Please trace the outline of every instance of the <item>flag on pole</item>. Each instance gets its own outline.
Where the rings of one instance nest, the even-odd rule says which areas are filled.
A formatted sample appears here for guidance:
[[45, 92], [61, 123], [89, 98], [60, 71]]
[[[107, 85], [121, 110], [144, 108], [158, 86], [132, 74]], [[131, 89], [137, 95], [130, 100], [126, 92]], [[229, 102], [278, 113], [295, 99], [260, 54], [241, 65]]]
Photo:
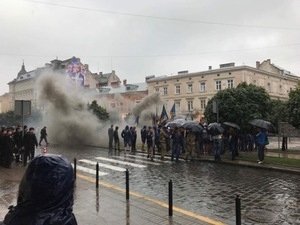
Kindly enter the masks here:
[[156, 115], [153, 113], [151, 113], [152, 123], [153, 126], [157, 125], [156, 124]]
[[160, 123], [161, 122], [165, 120], [169, 119], [167, 112], [164, 105], [163, 106], [162, 111], [160, 119]]
[[175, 115], [176, 117], [175, 107], [175, 103], [174, 103], [170, 111], [171, 119], [174, 119]]

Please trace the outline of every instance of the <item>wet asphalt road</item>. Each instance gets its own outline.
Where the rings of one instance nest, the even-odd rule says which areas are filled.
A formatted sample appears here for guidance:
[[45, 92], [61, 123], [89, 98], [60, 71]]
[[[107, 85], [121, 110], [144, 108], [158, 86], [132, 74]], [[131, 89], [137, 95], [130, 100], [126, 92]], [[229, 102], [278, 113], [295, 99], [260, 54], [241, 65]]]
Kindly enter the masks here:
[[[168, 201], [168, 184], [169, 180], [173, 180], [173, 188], [174, 206], [182, 208], [198, 214], [218, 220], [228, 224], [235, 224], [235, 200], [236, 194], [240, 196], [242, 203], [242, 224], [300, 224], [300, 175], [257, 169], [241, 167], [230, 165], [196, 161], [192, 162], [179, 161], [178, 163], [168, 160], [163, 164], [159, 159], [155, 159], [153, 164], [143, 155], [138, 155], [138, 157], [128, 156], [124, 157], [122, 152], [120, 157], [108, 156], [107, 149], [96, 148], [94, 147], [62, 148], [55, 146], [48, 146], [48, 153], [61, 154], [73, 161], [75, 156], [78, 161], [78, 165], [95, 170], [95, 165], [91, 165], [80, 162], [81, 159], [86, 159], [94, 162], [98, 162], [130, 169], [130, 190], [167, 203]], [[100, 171], [108, 173], [107, 175], [101, 176], [99, 180], [125, 188], [125, 172], [115, 171], [100, 166]], [[142, 168], [122, 165], [115, 162], [109, 162], [97, 159], [94, 157], [100, 157], [129, 162], [146, 166]], [[85, 172], [78, 171], [80, 174]]]

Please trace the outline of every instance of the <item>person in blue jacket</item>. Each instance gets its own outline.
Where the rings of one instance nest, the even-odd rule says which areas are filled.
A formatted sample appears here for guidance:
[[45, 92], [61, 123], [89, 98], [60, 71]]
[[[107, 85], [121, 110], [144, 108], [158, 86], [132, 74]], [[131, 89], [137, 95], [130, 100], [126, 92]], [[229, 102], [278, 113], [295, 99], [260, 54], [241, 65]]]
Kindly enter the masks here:
[[264, 162], [264, 154], [265, 146], [267, 138], [267, 135], [265, 129], [261, 128], [258, 127], [258, 134], [256, 136], [257, 141], [258, 157], [258, 163], [261, 164]]

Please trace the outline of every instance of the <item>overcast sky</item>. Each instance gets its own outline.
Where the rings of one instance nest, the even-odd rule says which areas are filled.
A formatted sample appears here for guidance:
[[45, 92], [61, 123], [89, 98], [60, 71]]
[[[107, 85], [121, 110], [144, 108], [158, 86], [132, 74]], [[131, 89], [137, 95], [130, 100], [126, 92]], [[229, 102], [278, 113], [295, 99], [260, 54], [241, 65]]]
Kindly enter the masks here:
[[27, 71], [33, 70], [56, 58], [64, 60], [75, 56], [81, 58], [82, 63], [89, 64], [91, 72], [102, 72], [107, 73], [114, 69], [121, 80], [126, 79], [128, 83], [144, 82], [146, 75], [175, 75], [179, 71], [186, 70], [193, 72], [208, 70], [208, 65], [218, 69], [219, 64], [233, 62], [237, 65], [247, 65], [255, 67], [255, 62], [270, 59], [274, 63], [300, 76], [300, 0], [294, 0], [164, 0], [133, 0], [129, 1], [121, 0], [0, 0], [0, 95], [8, 91], [8, 83], [16, 77], [21, 68], [23, 59]]

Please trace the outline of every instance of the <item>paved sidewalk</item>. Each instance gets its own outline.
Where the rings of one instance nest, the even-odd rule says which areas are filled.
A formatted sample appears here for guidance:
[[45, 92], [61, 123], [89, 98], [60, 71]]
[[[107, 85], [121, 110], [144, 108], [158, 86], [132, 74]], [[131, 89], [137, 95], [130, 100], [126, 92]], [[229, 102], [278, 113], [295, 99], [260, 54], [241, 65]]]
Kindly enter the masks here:
[[[117, 187], [106, 183], [100, 182], [98, 192], [95, 186], [95, 179], [81, 174], [77, 175], [75, 194], [74, 212], [79, 224], [90, 225], [100, 224], [129, 225], [141, 224], [145, 225], [149, 224], [187, 224], [191, 225], [212, 224], [216, 224], [220, 225], [224, 223], [174, 207], [173, 217], [169, 217], [168, 212], [168, 203], [161, 202], [154, 199], [148, 198], [137, 193], [130, 193], [130, 199], [126, 200], [124, 188]], [[8, 211], [8, 206], [16, 204], [16, 200], [19, 183], [26, 168], [16, 165], [14, 162], [12, 168], [8, 169], [0, 167], [0, 222]], [[288, 173], [290, 172], [300, 174], [300, 168], [291, 167], [266, 164], [258, 164], [254, 162], [224, 160], [220, 163], [233, 164], [237, 166], [242, 166], [280, 171]], [[212, 157], [204, 156], [198, 160], [207, 161], [213, 163]]]
[[[95, 186], [95, 179], [81, 174], [77, 174], [76, 185], [74, 196], [74, 213], [79, 225], [93, 225], [97, 224], [116, 225], [131, 225], [170, 224], [174, 225], [178, 224], [199, 225], [211, 224], [222, 225], [224, 223], [205, 217], [174, 207], [173, 210], [173, 216], [171, 217], [167, 214], [169, 213], [167, 204], [153, 199], [148, 198], [137, 193], [130, 193], [130, 199], [126, 200], [125, 190], [121, 188], [105, 183], [101, 182], [97, 190]], [[1, 222], [8, 211], [7, 208], [11, 205], [15, 205], [18, 189], [19, 182], [23, 175], [25, 168], [21, 166], [18, 166], [13, 163], [12, 169], [8, 169], [0, 167], [0, 220]]]

